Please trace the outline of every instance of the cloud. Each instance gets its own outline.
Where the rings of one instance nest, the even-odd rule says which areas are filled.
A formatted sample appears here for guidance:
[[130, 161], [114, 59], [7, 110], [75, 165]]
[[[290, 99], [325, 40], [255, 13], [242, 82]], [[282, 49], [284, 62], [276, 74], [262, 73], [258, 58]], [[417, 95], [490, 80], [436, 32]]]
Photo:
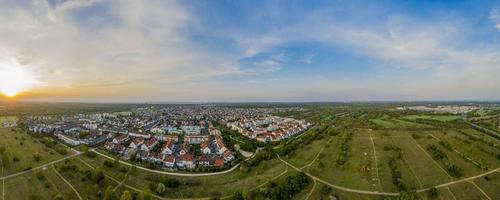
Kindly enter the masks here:
[[0, 12], [0, 54], [11, 57], [26, 66], [30, 66], [45, 87], [57, 88], [61, 86], [75, 88], [82, 86], [99, 88], [120, 85], [138, 85], [146, 89], [161, 90], [164, 83], [184, 81], [210, 79], [216, 76], [231, 74], [243, 74], [234, 60], [206, 49], [190, 39], [190, 30], [196, 23], [196, 17], [185, 7], [174, 1], [156, 1], [152, 2], [132, 1], [93, 1], [58, 1], [52, 5], [45, 1], [31, 1], [24, 4], [13, 2], [1, 2], [0, 7], [10, 7]]
[[500, 30], [500, 11], [497, 9], [492, 9], [490, 12], [490, 19], [494, 25], [495, 28], [499, 30]]
[[312, 55], [307, 55], [303, 57], [299, 60], [301, 63], [307, 64], [311, 64], [314, 56]]

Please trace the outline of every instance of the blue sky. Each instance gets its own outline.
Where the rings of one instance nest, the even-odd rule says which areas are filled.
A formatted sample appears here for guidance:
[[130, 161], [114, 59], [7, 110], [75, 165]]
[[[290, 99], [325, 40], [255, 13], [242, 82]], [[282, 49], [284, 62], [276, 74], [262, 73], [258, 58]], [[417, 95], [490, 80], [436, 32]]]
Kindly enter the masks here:
[[57, 101], [311, 101], [431, 100], [500, 100], [500, 1], [216, 1], [108, 1], [104, 0], [74, 1], [46, 1], [5, 1], [1, 3], [0, 26], [0, 60], [14, 60], [15, 65], [32, 72], [37, 80], [26, 91], [25, 99]]

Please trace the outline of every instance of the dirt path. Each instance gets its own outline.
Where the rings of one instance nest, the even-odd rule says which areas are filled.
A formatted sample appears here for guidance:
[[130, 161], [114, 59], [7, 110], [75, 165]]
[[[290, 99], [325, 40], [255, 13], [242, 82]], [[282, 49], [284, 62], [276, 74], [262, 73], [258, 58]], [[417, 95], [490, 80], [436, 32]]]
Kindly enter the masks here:
[[326, 147], [327, 146], [328, 146], [335, 137], [332, 136], [322, 148], [317, 154], [313, 160], [309, 163], [299, 168], [302, 169], [303, 169], [310, 166], [316, 161], [317, 161], [317, 160], [322, 152], [323, 152]]
[[82, 198], [79, 193], [72, 184], [63, 177], [57, 170], [53, 164], [52, 167], [55, 173], [69, 186], [70, 186], [70, 187], [76, 194], [78, 198], [78, 199], [82, 200]]
[[449, 173], [436, 162], [428, 152], [420, 146], [416, 140], [412, 137], [411, 138], [417, 146], [418, 148], [422, 150], [429, 159], [432, 160], [433, 163], [447, 175], [450, 179], [450, 180], [454, 180], [453, 179]]
[[373, 152], [375, 160], [375, 170], [379, 187], [383, 193], [383, 191], [384, 191], [382, 186], [381, 181], [379, 174], [378, 163], [377, 155], [374, 141], [372, 136], [372, 132], [370, 130], [369, 134], [370, 132], [370, 139], [372, 144]]
[[492, 200], [492, 198], [487, 195], [480, 187], [471, 180], [467, 181], [472, 184], [485, 196], [488, 200]]
[[317, 184], [317, 181], [316, 180], [312, 180], [314, 181], [313, 187], [305, 199], [306, 200], [308, 200], [313, 193]]

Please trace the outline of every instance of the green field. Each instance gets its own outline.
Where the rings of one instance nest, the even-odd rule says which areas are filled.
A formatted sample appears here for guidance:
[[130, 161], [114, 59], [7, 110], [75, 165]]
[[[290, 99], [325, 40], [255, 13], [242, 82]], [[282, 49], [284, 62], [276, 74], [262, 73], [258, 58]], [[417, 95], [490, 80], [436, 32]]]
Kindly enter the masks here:
[[402, 119], [411, 120], [413, 121], [417, 119], [423, 119], [439, 121], [444, 122], [449, 122], [457, 119], [461, 119], [461, 116], [457, 115], [409, 115], [402, 117]]
[[18, 120], [18, 118], [14, 116], [0, 116], [0, 127], [3, 127], [3, 123], [6, 121], [10, 122], [14, 122], [12, 121], [17, 122]]
[[[56, 160], [65, 156], [57, 152], [56, 149], [64, 149], [68, 155], [74, 152], [67, 150], [67, 147], [60, 145], [62, 144], [57, 144], [52, 147], [48, 147], [40, 142], [37, 138], [32, 137], [31, 135], [27, 134], [15, 129], [6, 128], [2, 128], [0, 131], [0, 137], [2, 138], [0, 141], [0, 146], [5, 147], [4, 156], [9, 156], [9, 166], [5, 166], [4, 175], [6, 175], [22, 171], [27, 169], [36, 167], [48, 162]], [[34, 158], [38, 155], [40, 159], [38, 161]], [[51, 139], [45, 139], [47, 140], [54, 141]]]

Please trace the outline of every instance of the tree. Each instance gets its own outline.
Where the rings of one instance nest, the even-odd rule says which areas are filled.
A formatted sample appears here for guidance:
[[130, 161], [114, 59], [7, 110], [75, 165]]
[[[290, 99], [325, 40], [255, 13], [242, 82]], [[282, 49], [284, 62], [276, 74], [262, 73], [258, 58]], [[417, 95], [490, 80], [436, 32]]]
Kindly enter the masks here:
[[105, 176], [102, 170], [98, 169], [95, 169], [93, 173], [93, 179], [95, 183], [102, 184], [104, 183]]
[[4, 153], [3, 151], [2, 157], [2, 161], [3, 167], [8, 168], [10, 167], [11, 163], [11, 157], [10, 152], [6, 151]]
[[146, 189], [142, 190], [140, 194], [138, 199], [141, 200], [153, 200], [153, 195], [152, 195], [150, 190], [149, 189]]
[[110, 184], [110, 186], [108, 186], [104, 194], [103, 200], [112, 200], [113, 198], [113, 188]]
[[127, 191], [124, 191], [120, 198], [120, 200], [133, 200], [132, 193], [130, 191], [126, 190]]
[[157, 194], [162, 195], [165, 191], [166, 189], [164, 184], [162, 183], [158, 183], [156, 188], [156, 192]]
[[427, 191], [427, 197], [430, 199], [434, 199], [438, 197], [439, 195], [439, 194], [438, 190], [434, 187], [433, 187]]
[[245, 200], [245, 199], [242, 192], [240, 191], [237, 192], [233, 195], [232, 200]]

